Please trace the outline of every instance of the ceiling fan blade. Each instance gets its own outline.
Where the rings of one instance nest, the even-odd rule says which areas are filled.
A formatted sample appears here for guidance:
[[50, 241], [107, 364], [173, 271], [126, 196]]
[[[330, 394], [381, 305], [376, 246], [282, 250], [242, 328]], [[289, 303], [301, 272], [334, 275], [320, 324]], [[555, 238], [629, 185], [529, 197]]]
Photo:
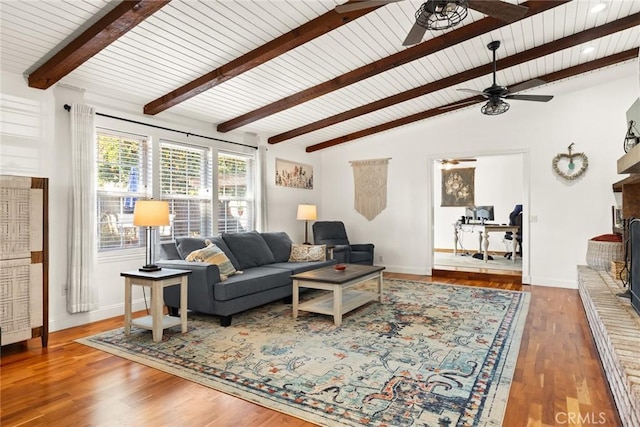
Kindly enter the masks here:
[[547, 102], [554, 98], [550, 95], [519, 95], [515, 94], [517, 95], [508, 95], [503, 98], [514, 100], [534, 101], [539, 102]]
[[471, 89], [465, 88], [459, 88], [458, 91], [461, 91], [475, 94], [484, 96], [484, 92]]
[[482, 13], [509, 23], [514, 22], [524, 17], [524, 16], [528, 11], [528, 7], [508, 3], [503, 1], [495, 0], [468, 0], [468, 7]]
[[[417, 44], [421, 42], [426, 32], [426, 28], [419, 26], [416, 19], [416, 21], [409, 32], [407, 36], [403, 42], [403, 46], [408, 46]], [[424, 17], [426, 21], [427, 12], [423, 12], [420, 16], [420, 21]]]
[[457, 158], [452, 160], [459, 162], [474, 162], [478, 159], [472, 158]]
[[509, 88], [509, 93], [515, 93], [524, 90], [539, 86], [545, 84], [546, 84], [546, 82], [540, 79], [532, 79], [530, 80], [529, 80]]
[[383, 6], [392, 3], [397, 2], [403, 0], [367, 0], [363, 1], [357, 1], [351, 2], [336, 6], [335, 11], [338, 13], [343, 13], [369, 8]]
[[450, 104], [438, 107], [438, 109], [443, 110], [454, 108], [457, 108], [462, 106], [480, 102], [484, 101], [484, 99], [479, 98], [481, 97], [476, 97], [476, 98], [464, 101], [457, 103]]

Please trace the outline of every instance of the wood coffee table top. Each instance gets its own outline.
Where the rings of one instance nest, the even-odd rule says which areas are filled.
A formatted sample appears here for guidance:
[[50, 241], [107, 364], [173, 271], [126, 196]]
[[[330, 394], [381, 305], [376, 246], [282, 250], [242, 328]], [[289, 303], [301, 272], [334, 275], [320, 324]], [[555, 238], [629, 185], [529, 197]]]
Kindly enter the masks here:
[[335, 284], [342, 284], [366, 275], [384, 270], [384, 266], [349, 264], [344, 264], [347, 268], [341, 271], [335, 270], [333, 266], [328, 266], [305, 272], [292, 275], [291, 278], [297, 280], [321, 282]]

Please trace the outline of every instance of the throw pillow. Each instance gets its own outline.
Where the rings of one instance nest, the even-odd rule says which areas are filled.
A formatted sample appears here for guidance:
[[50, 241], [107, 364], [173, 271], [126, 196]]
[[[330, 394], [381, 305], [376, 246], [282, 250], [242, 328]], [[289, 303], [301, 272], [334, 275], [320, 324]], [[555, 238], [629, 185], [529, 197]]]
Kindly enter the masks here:
[[236, 270], [241, 270], [238, 262], [233, 253], [223, 239], [221, 234], [216, 236], [208, 237], [210, 241], [221, 249], [227, 256], [233, 265]]
[[236, 270], [231, 262], [224, 252], [217, 246], [208, 239], [204, 242], [208, 245], [205, 248], [193, 251], [186, 258], [187, 261], [194, 262], [200, 262], [217, 265], [220, 272], [220, 280], [225, 281], [230, 275], [241, 273]]
[[297, 262], [320, 261], [326, 261], [326, 245], [312, 245], [296, 244], [292, 244], [291, 252], [289, 262]]
[[591, 241], [610, 242], [622, 242], [622, 236], [617, 234], [604, 234], [592, 238], [590, 239]]

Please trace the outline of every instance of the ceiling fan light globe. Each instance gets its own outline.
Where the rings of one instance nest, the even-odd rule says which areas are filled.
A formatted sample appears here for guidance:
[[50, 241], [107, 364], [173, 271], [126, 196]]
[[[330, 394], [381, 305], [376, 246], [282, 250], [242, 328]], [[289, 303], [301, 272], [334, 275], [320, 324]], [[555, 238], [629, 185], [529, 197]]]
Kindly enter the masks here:
[[493, 116], [505, 113], [509, 110], [510, 106], [510, 104], [501, 100], [497, 102], [489, 101], [481, 108], [481, 112], [486, 115]]
[[416, 24], [424, 28], [431, 30], [444, 30], [455, 26], [465, 19], [468, 13], [466, 0], [429, 0], [422, 4], [415, 14]]

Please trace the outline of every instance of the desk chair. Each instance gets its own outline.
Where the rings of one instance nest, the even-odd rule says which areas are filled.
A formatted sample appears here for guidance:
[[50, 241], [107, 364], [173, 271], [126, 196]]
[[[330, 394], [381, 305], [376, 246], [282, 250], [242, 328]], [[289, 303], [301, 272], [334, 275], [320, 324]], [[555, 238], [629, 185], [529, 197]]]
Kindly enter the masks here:
[[[518, 225], [518, 230], [515, 235], [516, 240], [520, 249], [518, 253], [521, 257], [522, 255], [522, 204], [517, 204], [509, 216], [509, 225]], [[505, 243], [510, 242], [511, 244], [511, 249], [509, 252], [508, 248], [504, 256], [509, 259], [511, 259], [515, 242], [513, 241], [514, 237], [512, 232], [506, 232], [504, 237]]]

